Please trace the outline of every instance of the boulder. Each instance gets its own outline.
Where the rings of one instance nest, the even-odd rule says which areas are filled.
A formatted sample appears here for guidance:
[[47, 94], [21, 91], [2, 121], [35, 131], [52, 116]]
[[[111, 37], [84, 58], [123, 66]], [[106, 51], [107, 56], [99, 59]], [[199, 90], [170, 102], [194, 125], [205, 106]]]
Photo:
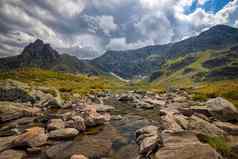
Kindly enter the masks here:
[[11, 143], [16, 139], [16, 136], [11, 136], [9, 137], [1, 137], [0, 140], [0, 152], [1, 152], [11, 147]]
[[78, 130], [79, 131], [85, 131], [86, 129], [86, 127], [84, 119], [80, 116], [73, 116], [72, 119], [66, 122], [66, 127], [69, 128], [74, 128]]
[[183, 131], [183, 128], [177, 123], [178, 119], [175, 118], [175, 112], [164, 110], [163, 111], [165, 115], [161, 117], [161, 121], [163, 129], [164, 129], [176, 132], [181, 131]]
[[111, 117], [110, 118], [110, 114], [101, 114], [97, 113], [96, 109], [93, 107], [87, 107], [84, 111], [83, 116], [85, 123], [86, 127], [91, 127], [99, 125], [101, 125], [105, 124], [105, 122], [109, 121]]
[[50, 131], [48, 135], [49, 139], [67, 139], [72, 138], [78, 135], [79, 131], [77, 129], [71, 128], [67, 128], [63, 129], [59, 129], [51, 131]]
[[238, 125], [233, 124], [228, 122], [216, 122], [212, 123], [214, 124], [219, 128], [227, 132], [228, 134], [233, 135], [238, 135]]
[[222, 159], [222, 157], [211, 147], [207, 144], [205, 144], [201, 143], [193, 133], [187, 132], [183, 131], [185, 132], [178, 132], [174, 133], [168, 132], [163, 132], [162, 135], [163, 143], [163, 147], [158, 150], [154, 155], [154, 159]]
[[77, 154], [72, 156], [71, 155], [71, 159], [89, 159], [83, 155]]
[[207, 106], [209, 111], [213, 116], [219, 120], [224, 121], [229, 121], [238, 120], [238, 111], [237, 109], [232, 103], [221, 97], [216, 97], [218, 98], [211, 99], [207, 101]]
[[154, 126], [147, 126], [145, 127], [140, 129], [136, 131], [136, 141], [139, 146], [139, 153], [146, 156], [151, 153], [158, 148], [160, 142], [159, 131], [158, 127]]
[[193, 132], [197, 134], [201, 134], [207, 136], [222, 136], [226, 134], [223, 130], [219, 128], [215, 125], [196, 116], [192, 116], [189, 120], [189, 124], [188, 129], [193, 131]]
[[1, 123], [17, 119], [22, 117], [26, 117], [37, 116], [41, 114], [41, 110], [38, 108], [34, 107], [30, 107], [26, 105], [18, 103], [6, 102], [0, 102], [0, 123]]
[[91, 106], [95, 107], [97, 112], [109, 112], [115, 109], [113, 106], [106, 105], [102, 104], [95, 104]]
[[12, 147], [22, 147], [26, 146], [33, 147], [38, 147], [43, 145], [47, 143], [47, 139], [48, 137], [46, 133], [45, 135], [45, 130], [44, 128], [36, 127], [32, 127], [34, 128], [27, 129], [26, 132], [18, 136], [12, 141], [11, 146]]
[[136, 98], [134, 95], [130, 94], [125, 94], [121, 95], [118, 99], [118, 101], [125, 102], [132, 102], [137, 99]]
[[48, 130], [53, 130], [65, 128], [65, 124], [63, 120], [61, 119], [51, 119], [48, 124], [47, 127]]
[[0, 154], [0, 159], [24, 159], [26, 157], [26, 153], [23, 151], [9, 150], [7, 150], [1, 153]]
[[47, 149], [45, 153], [47, 157], [47, 158], [51, 159], [55, 159], [60, 158], [59, 156], [63, 155], [60, 153], [63, 153], [67, 148], [68, 147], [73, 143], [71, 142], [63, 142], [65, 143], [60, 143], [52, 146]]

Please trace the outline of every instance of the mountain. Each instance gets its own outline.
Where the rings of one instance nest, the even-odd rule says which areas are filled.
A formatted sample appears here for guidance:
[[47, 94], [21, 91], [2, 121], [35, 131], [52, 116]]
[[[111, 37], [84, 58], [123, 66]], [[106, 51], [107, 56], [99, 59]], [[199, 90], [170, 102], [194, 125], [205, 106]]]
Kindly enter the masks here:
[[210, 49], [214, 49], [217, 50], [231, 47], [238, 44], [238, 29], [234, 28], [224, 25], [217, 25], [202, 33], [197, 36], [189, 38], [179, 42], [166, 44], [167, 45], [160, 45], [150, 46], [134, 50], [122, 51], [108, 51], [102, 56], [97, 58], [92, 62], [99, 66], [104, 70], [108, 72], [112, 72], [124, 78], [131, 78], [137, 76], [145, 76], [149, 75], [154, 72], [159, 70], [163, 64], [169, 59], [175, 58], [179, 56], [183, 56], [187, 54], [192, 54]]
[[84, 60], [80, 60], [76, 57], [65, 54], [60, 54], [55, 50], [48, 44], [44, 44], [44, 42], [43, 41], [38, 39], [33, 43], [30, 44], [24, 48], [23, 52], [19, 55], [11, 57], [8, 57], [0, 59], [0, 70], [10, 70], [18, 68], [27, 67], [34, 67], [53, 70], [57, 71], [68, 72], [79, 73], [83, 73], [94, 74], [101, 73], [101, 70], [100, 70], [90, 63], [90, 61]]

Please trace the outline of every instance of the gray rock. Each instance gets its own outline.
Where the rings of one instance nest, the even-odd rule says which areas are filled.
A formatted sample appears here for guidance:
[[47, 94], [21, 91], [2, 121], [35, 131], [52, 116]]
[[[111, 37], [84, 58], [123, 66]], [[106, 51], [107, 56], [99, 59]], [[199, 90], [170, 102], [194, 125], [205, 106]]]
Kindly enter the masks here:
[[50, 132], [49, 133], [48, 135], [49, 139], [65, 139], [72, 138], [78, 135], [79, 133], [80, 132], [76, 129], [72, 128], [67, 128], [63, 129], [60, 129], [54, 130]]
[[148, 126], [146, 127], [145, 127], [136, 131], [136, 141], [139, 146], [139, 153], [146, 156], [148, 155], [158, 148], [160, 142], [159, 133], [158, 127], [154, 126]]
[[0, 159], [24, 159], [26, 157], [26, 153], [23, 151], [9, 150], [7, 150], [1, 153], [0, 154]]
[[207, 101], [207, 104], [209, 112], [216, 118], [219, 120], [224, 121], [238, 120], [238, 111], [236, 107], [230, 102], [221, 97], [216, 97], [218, 98], [211, 99]]
[[61, 119], [51, 119], [48, 124], [47, 127], [48, 130], [52, 130], [65, 128], [65, 124], [63, 120]]
[[228, 134], [233, 135], [238, 135], [238, 125], [232, 124], [228, 122], [216, 122], [212, 123], [214, 124], [221, 129], [227, 132]]

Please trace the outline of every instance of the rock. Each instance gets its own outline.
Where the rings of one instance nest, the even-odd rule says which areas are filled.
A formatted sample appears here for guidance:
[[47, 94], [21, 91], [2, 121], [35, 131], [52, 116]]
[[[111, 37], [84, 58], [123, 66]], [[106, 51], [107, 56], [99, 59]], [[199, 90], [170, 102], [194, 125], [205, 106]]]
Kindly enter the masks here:
[[238, 143], [237, 145], [233, 145], [231, 148], [231, 152], [230, 152], [232, 157], [228, 158], [231, 159], [237, 159], [238, 157]]
[[169, 130], [174, 132], [183, 131], [183, 129], [177, 122], [175, 116], [175, 112], [164, 110], [165, 115], [161, 117], [161, 121], [162, 123], [163, 129]]
[[187, 132], [179, 132], [173, 133], [163, 132], [162, 135], [163, 143], [163, 147], [158, 150], [155, 154], [154, 158], [157, 159], [177, 159], [175, 158], [182, 159], [222, 159], [222, 157], [212, 148], [207, 144], [202, 144], [196, 137], [193, 133]]
[[0, 152], [1, 152], [11, 147], [11, 143], [15, 140], [16, 136], [11, 136], [9, 137], [1, 137], [0, 140]]
[[223, 121], [227, 121], [238, 120], [238, 111], [236, 107], [230, 102], [221, 97], [216, 97], [218, 98], [211, 99], [207, 101], [207, 105], [210, 113], [216, 118], [219, 120]]
[[225, 135], [225, 132], [221, 129], [217, 127], [216, 126], [216, 125], [209, 123], [209, 122], [202, 119], [196, 116], [192, 116], [189, 120], [189, 125], [188, 129], [193, 131], [193, 132], [197, 134], [201, 134], [207, 136], [221, 136]]
[[71, 128], [66, 128], [64, 129], [60, 129], [54, 130], [50, 132], [49, 133], [48, 135], [49, 139], [65, 139], [72, 138], [78, 135], [79, 131], [77, 129]]
[[108, 105], [100, 104], [95, 104], [91, 106], [95, 107], [97, 112], [109, 112], [115, 109], [114, 107]]
[[0, 159], [24, 159], [26, 157], [26, 153], [22, 151], [11, 150], [7, 150], [1, 153], [0, 154]]
[[0, 83], [0, 101], [5, 101], [20, 102], [24, 103], [29, 102], [34, 103], [35, 101], [34, 97], [29, 94], [29, 91], [30, 87], [26, 84], [18, 81], [10, 80], [6, 80]]
[[48, 93], [44, 93], [44, 92], [48, 92], [50, 90], [44, 89], [42, 90], [33, 90], [32, 93], [33, 96], [38, 99], [35, 104], [36, 106], [41, 107], [54, 107], [59, 108], [63, 107], [63, 102], [60, 96], [57, 92], [53, 90], [57, 96], [55, 98], [52, 94]]
[[118, 100], [118, 101], [125, 102], [133, 102], [136, 98], [136, 97], [130, 94], [124, 94], [120, 96]]
[[112, 120], [122, 120], [124, 118], [120, 115], [113, 115], [112, 118]]
[[184, 130], [187, 130], [189, 126], [189, 122], [187, 117], [181, 114], [176, 115], [174, 116], [176, 123], [180, 125]]
[[73, 159], [89, 159], [83, 155], [79, 155], [81, 154], [77, 155], [74, 155], [70, 158]]
[[159, 142], [160, 144], [159, 132], [158, 127], [154, 126], [149, 126], [145, 127], [136, 131], [136, 141], [139, 146], [139, 153], [146, 156], [151, 153], [158, 148]]
[[25, 147], [23, 146], [36, 147], [41, 146], [47, 143], [47, 139], [48, 137], [46, 133], [45, 135], [45, 130], [44, 128], [36, 127], [32, 127], [34, 128], [27, 129], [26, 132], [20, 135], [19, 135], [15, 138], [11, 144], [11, 147]]
[[57, 156], [61, 156], [60, 154], [66, 150], [68, 146], [69, 147], [72, 143], [73, 142], [66, 142], [58, 144], [52, 146], [47, 149], [45, 153], [46, 153], [46, 156], [50, 159], [56, 159], [60, 158]]
[[144, 102], [148, 103], [152, 105], [159, 106], [163, 106], [167, 103], [166, 102], [165, 100], [158, 100], [150, 98], [146, 98], [145, 97]]
[[65, 128], [65, 124], [63, 120], [61, 119], [51, 119], [48, 124], [47, 127], [48, 130], [53, 130]]
[[85, 123], [86, 127], [91, 127], [99, 125], [101, 125], [106, 124], [104, 123], [110, 120], [110, 114], [103, 114], [103, 115], [96, 112], [96, 109], [93, 107], [87, 107], [89, 108], [85, 109], [83, 116]]
[[227, 132], [228, 134], [233, 135], [238, 135], [238, 125], [232, 124], [228, 122], [216, 122], [212, 123], [214, 124], [219, 128]]
[[41, 114], [41, 110], [38, 108], [34, 107], [30, 107], [22, 104], [9, 102], [0, 102], [0, 123], [1, 123], [17, 119], [23, 117], [28, 117], [37, 116]]
[[80, 116], [74, 116], [71, 118], [73, 119], [66, 122], [66, 127], [69, 128], [74, 128], [78, 130], [79, 131], [85, 131], [86, 129], [86, 127], [84, 119]]
[[156, 106], [145, 102], [141, 100], [136, 99], [133, 104], [136, 108], [148, 109], [152, 109]]

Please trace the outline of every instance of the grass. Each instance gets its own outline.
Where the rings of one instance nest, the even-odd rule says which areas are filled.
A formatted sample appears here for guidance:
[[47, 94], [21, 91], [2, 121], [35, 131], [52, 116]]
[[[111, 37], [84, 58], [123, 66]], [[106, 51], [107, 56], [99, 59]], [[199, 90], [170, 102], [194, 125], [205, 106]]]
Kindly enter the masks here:
[[198, 138], [203, 142], [208, 143], [209, 145], [215, 149], [223, 156], [229, 156], [231, 152], [231, 148], [229, 144], [226, 141], [224, 137], [220, 136], [213, 137], [203, 136], [202, 138]]
[[[62, 73], [46, 70], [44, 70], [36, 68], [25, 68], [23, 69], [19, 69], [15, 71], [6, 72], [0, 73], [0, 80], [12, 79], [27, 83], [31, 86], [49, 87], [50, 88], [59, 90], [62, 95], [67, 99], [75, 95], [79, 95], [79, 96], [88, 94], [88, 93], [104, 91], [113, 91], [111, 92], [122, 90], [120, 89], [125, 89], [128, 87], [127, 83], [121, 81], [111, 76], [91, 76], [78, 74], [78, 75]], [[47, 90], [44, 91], [51, 91], [48, 93], [52, 93], [51, 89]]]
[[199, 96], [204, 99], [215, 97], [219, 97], [217, 96], [223, 97], [230, 101], [238, 108], [238, 80], [223, 80], [221, 81], [217, 81], [200, 83], [200, 85], [192, 90], [192, 92], [195, 96], [199, 97]]

